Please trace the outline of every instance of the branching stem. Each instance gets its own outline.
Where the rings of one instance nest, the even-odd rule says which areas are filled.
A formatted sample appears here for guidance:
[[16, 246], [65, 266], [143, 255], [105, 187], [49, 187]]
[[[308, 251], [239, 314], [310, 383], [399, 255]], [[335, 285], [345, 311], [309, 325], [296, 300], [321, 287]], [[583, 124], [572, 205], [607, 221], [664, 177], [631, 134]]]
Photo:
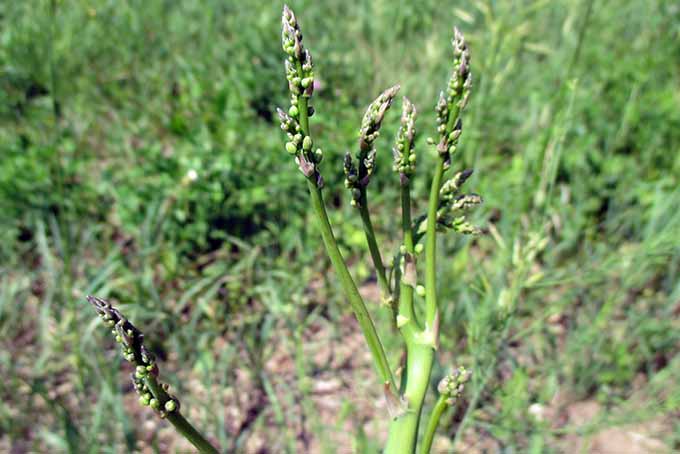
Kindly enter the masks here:
[[[391, 389], [396, 390], [393, 375], [382, 344], [370, 315], [338, 247], [326, 210], [321, 189], [318, 186], [315, 175], [311, 178], [306, 178], [313, 208], [316, 215], [323, 242], [329, 257], [360, 326], [373, 357], [373, 361], [383, 383], [389, 383]], [[305, 136], [310, 136], [308, 116], [308, 102], [306, 97], [302, 96], [298, 99], [300, 116], [300, 126]], [[299, 66], [298, 71], [302, 70]]]
[[435, 433], [442, 415], [448, 406], [446, 402], [446, 396], [440, 395], [432, 411], [425, 431], [422, 443], [419, 453], [422, 454], [429, 454], [431, 448]]
[[[218, 452], [188, 421], [178, 410], [167, 412], [166, 418], [182, 436], [188, 440], [200, 453], [217, 454]], [[163, 405], [172, 399], [165, 391], [153, 376], [150, 376], [144, 380], [156, 400], [157, 399]]]
[[[400, 290], [399, 312], [400, 330], [406, 342], [407, 358], [405, 387], [403, 395], [406, 406], [405, 412], [394, 419], [391, 424], [385, 454], [414, 453], [416, 447], [420, 418], [425, 395], [427, 391], [432, 367], [434, 352], [432, 345], [422, 342], [419, 337], [421, 329], [417, 322], [413, 306], [414, 282], [408, 283], [402, 279]], [[404, 236], [404, 245], [405, 249], [404, 260], [415, 260], [413, 234], [411, 225], [410, 194], [410, 184], [404, 184], [401, 188], [402, 214], [402, 228]], [[404, 264], [415, 268], [415, 261], [410, 265]]]
[[439, 201], [439, 192], [441, 187], [444, 168], [444, 158], [439, 157], [435, 169], [431, 187], [428, 206], [425, 251], [426, 260], [425, 277], [425, 288], [426, 292], [425, 296], [426, 312], [426, 328], [432, 329], [434, 324], [438, 309], [437, 303], [436, 286], [436, 234], [437, 212]]
[[362, 188], [361, 192], [360, 201], [358, 209], [361, 217], [368, 246], [374, 264], [383, 302], [391, 302], [391, 293], [387, 278], [385, 269], [375, 235], [368, 207], [368, 201], [366, 188]]
[[358, 321], [373, 357], [374, 362], [383, 383], [389, 383], [392, 389], [396, 389], [390, 367], [384, 349], [369, 313], [349, 271], [338, 247], [326, 211], [321, 190], [313, 180], [307, 179], [312, 203], [327, 253], [338, 275], [340, 282]]

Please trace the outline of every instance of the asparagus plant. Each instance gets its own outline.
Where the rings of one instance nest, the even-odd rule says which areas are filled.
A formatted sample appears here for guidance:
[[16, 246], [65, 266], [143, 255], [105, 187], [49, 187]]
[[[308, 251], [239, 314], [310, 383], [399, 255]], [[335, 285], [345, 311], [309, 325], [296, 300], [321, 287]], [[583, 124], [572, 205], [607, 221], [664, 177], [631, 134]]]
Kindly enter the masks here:
[[[426, 214], [412, 219], [411, 180], [416, 176], [415, 125], [417, 109], [408, 98], [403, 97], [401, 123], [393, 146], [394, 166], [400, 186], [402, 243], [395, 256], [390, 280], [378, 245], [369, 211], [367, 189], [376, 165], [377, 141], [383, 121], [401, 87], [396, 85], [384, 91], [369, 105], [360, 125], [358, 147], [354, 156], [349, 152], [344, 159], [345, 186], [350, 190], [352, 204], [359, 212], [382, 294], [382, 302], [391, 308], [394, 324], [402, 336], [406, 355], [406, 363], [398, 384], [373, 320], [339, 249], [327, 213], [322, 191], [324, 183], [319, 167], [323, 157], [323, 151], [314, 145], [309, 122], [315, 111], [310, 103], [314, 89], [314, 70], [310, 51], [304, 47], [299, 23], [291, 9], [284, 5], [282, 19], [282, 46], [286, 55], [285, 70], [290, 92], [290, 105], [287, 110], [277, 109], [281, 127], [288, 137], [285, 147], [306, 179], [311, 202], [326, 251], [367, 343], [384, 392], [391, 420], [385, 453], [415, 453], [424, 400], [430, 383], [434, 356], [439, 344], [440, 320], [437, 297], [436, 252], [436, 232], [451, 230], [464, 234], [479, 234], [479, 230], [467, 221], [466, 211], [483, 201], [477, 194], [460, 194], [461, 187], [473, 172], [464, 169], [445, 182], [442, 177], [450, 167], [462, 130], [461, 114], [469, 99], [471, 84], [469, 51], [462, 33], [454, 28], [453, 47], [453, 69], [445, 91], [441, 93], [436, 109], [438, 141], [427, 139], [436, 152], [436, 157]], [[159, 380], [159, 370], [153, 354], [145, 347], [142, 333], [113, 306], [100, 298], [87, 296], [99, 316], [111, 328], [125, 358], [135, 366], [132, 380], [141, 404], [152, 408], [160, 417], [168, 420], [200, 453], [218, 452], [181, 414], [179, 400], [168, 393], [169, 386]], [[461, 367], [439, 382], [437, 401], [429, 417], [419, 452], [428, 453], [441, 415], [460, 398], [470, 373]], [[424, 249], [424, 282], [420, 279], [417, 262]]]
[[[406, 353], [406, 366], [398, 386], [376, 327], [338, 246], [328, 217], [322, 191], [324, 183], [319, 166], [324, 155], [319, 147], [315, 149], [309, 122], [315, 111], [310, 104], [314, 88], [314, 72], [311, 54], [304, 44], [299, 22], [290, 8], [284, 5], [282, 17], [282, 46], [286, 55], [285, 68], [290, 94], [290, 105], [287, 111], [277, 109], [282, 129], [289, 136], [284, 148], [295, 158], [296, 164], [306, 179], [311, 201], [325, 248], [368, 345], [386, 397], [391, 420], [385, 453], [413, 453], [416, 449], [422, 408], [430, 380], [434, 356], [439, 344], [439, 311], [437, 297], [436, 232], [450, 229], [463, 234], [476, 234], [480, 231], [466, 220], [465, 212], [483, 201], [477, 194], [461, 194], [459, 190], [472, 173], [468, 170], [460, 172], [444, 182], [442, 178], [451, 165], [451, 156], [456, 152], [462, 129], [461, 114], [467, 104], [471, 92], [470, 55], [466, 42], [459, 29], [454, 29], [453, 46], [453, 69], [445, 91], [441, 93], [436, 108], [438, 141], [429, 138], [428, 143], [436, 150], [436, 156], [426, 215], [412, 220], [411, 182], [416, 170], [416, 155], [414, 147], [416, 108], [407, 98], [403, 97], [401, 123], [393, 150], [395, 171], [399, 174], [402, 219], [401, 226], [403, 241], [395, 259], [394, 282], [389, 281], [375, 235], [368, 208], [367, 188], [376, 165], [376, 144], [382, 123], [399, 90], [399, 84], [387, 89], [370, 104], [361, 122], [358, 149], [354, 157], [349, 152], [344, 159], [345, 184], [351, 193], [351, 202], [359, 211], [384, 301], [392, 307], [395, 324], [403, 337]], [[467, 371], [459, 369], [439, 385], [439, 398], [430, 416], [420, 452], [429, 452], [433, 435], [442, 412], [454, 403], [469, 376]], [[425, 249], [424, 283], [419, 280], [417, 257]], [[418, 242], [424, 238], [424, 247]]]
[[180, 402], [176, 397], [168, 393], [169, 385], [159, 380], [159, 370], [154, 355], [145, 347], [143, 334], [117, 309], [103, 299], [93, 296], [87, 296], [87, 299], [107, 326], [111, 327], [116, 340], [120, 344], [123, 356], [128, 361], [135, 366], [135, 372], [130, 375], [135, 389], [139, 395], [140, 404], [151, 407], [160, 417], [169, 421], [179, 433], [191, 443], [200, 453], [215, 453], [219, 452], [190, 424], [180, 412]]

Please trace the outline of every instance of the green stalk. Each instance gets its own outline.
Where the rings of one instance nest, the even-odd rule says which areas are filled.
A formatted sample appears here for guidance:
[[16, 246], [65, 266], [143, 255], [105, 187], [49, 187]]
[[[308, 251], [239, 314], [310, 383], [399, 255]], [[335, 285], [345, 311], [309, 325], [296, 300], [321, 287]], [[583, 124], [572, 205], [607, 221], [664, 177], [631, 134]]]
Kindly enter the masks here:
[[435, 170], [430, 192], [427, 216], [426, 235], [425, 251], [426, 259], [425, 279], [426, 329], [433, 329], [438, 309], [437, 305], [436, 284], [436, 232], [437, 212], [439, 201], [439, 193], [441, 186], [444, 169], [444, 159], [439, 157]]
[[326, 211], [321, 190], [317, 187], [316, 182], [308, 179], [308, 186], [313, 206], [326, 250], [340, 280], [341, 284], [358, 321], [373, 357], [374, 362], [383, 383], [389, 383], [394, 390], [394, 379], [381, 342], [369, 313], [350, 274], [345, 262], [337, 245]]
[[[219, 452], [182, 416], [178, 409], [167, 413], [166, 418], [182, 436], [186, 439], [201, 453], [217, 454]], [[172, 399], [163, 389], [153, 376], [149, 376], [145, 381], [155, 399], [163, 405]]]
[[385, 269], [375, 235], [368, 207], [366, 188], [362, 188], [359, 206], [359, 212], [361, 217], [368, 246], [376, 271], [378, 281], [381, 291], [383, 302], [391, 300], [391, 293], [387, 278]]
[[132, 375], [133, 384], [140, 397], [140, 404], [152, 407], [161, 418], [166, 418], [176, 429], [183, 436], [197, 448], [198, 452], [203, 453], [215, 454], [218, 452], [180, 413], [179, 400], [167, 393], [168, 385], [160, 383], [157, 379], [159, 372], [154, 355], [147, 350], [143, 343], [144, 336], [122, 313], [105, 300], [88, 294], [87, 300], [95, 309], [98, 315], [110, 329], [112, 327], [117, 343], [121, 345], [124, 358], [135, 366], [135, 371]]
[[[317, 186], [314, 176], [307, 180], [312, 206], [316, 215], [322, 239], [328, 255], [338, 276], [346, 296], [361, 328], [372, 355], [375, 366], [383, 383], [388, 383], [391, 389], [396, 390], [394, 379], [385, 352], [370, 315], [358, 290], [351, 276], [337, 244], [326, 210], [321, 189]], [[300, 125], [304, 136], [310, 136], [308, 116], [308, 101], [306, 97], [302, 96], [298, 98]], [[301, 71], [299, 62], [297, 71]]]
[[384, 453], [391, 454], [414, 453], [416, 445], [421, 412], [425, 395], [429, 384], [434, 352], [433, 347], [412, 341], [407, 341], [407, 385], [403, 396], [407, 404], [407, 409], [402, 415], [398, 416], [391, 422], [387, 444]]
[[[413, 308], [413, 286], [401, 281], [400, 288], [399, 316], [404, 317], [402, 321], [409, 319], [399, 328], [406, 342], [407, 355], [406, 376], [406, 385], [403, 396], [407, 405], [407, 409], [405, 413], [396, 417], [391, 424], [385, 454], [414, 453], [416, 447], [421, 413], [424, 400], [429, 384], [434, 354], [433, 345], [423, 343], [418, 337], [420, 331]], [[402, 218], [402, 229], [404, 237], [404, 246], [408, 255], [414, 257], [414, 244], [410, 205], [410, 186], [408, 183], [401, 186]]]
[[441, 416], [448, 406], [446, 402], [447, 397], [443, 395], [440, 395], [433, 409], [425, 431], [421, 447], [419, 453], [422, 454], [429, 454], [435, 433], [439, 423]]
[[[385, 454], [410, 453], [415, 452], [420, 418], [424, 399], [429, 383], [433, 360], [435, 346], [437, 342], [438, 329], [435, 325], [437, 320], [436, 273], [436, 217], [439, 200], [439, 192], [444, 169], [444, 159], [440, 157], [436, 166], [429, 199], [425, 249], [426, 257], [425, 284], [426, 290], [425, 299], [426, 309], [425, 330], [413, 339], [406, 338], [407, 346], [407, 384], [404, 396], [408, 404], [408, 412], [394, 420], [390, 428], [390, 433]], [[410, 230], [410, 221], [408, 226], [405, 231]]]
[[[426, 293], [425, 297], [426, 301], [426, 329], [434, 329], [435, 321], [438, 315], [438, 310], [436, 290], [436, 235], [437, 213], [439, 206], [439, 192], [441, 188], [446, 158], [440, 155], [437, 162], [431, 187], [428, 205], [426, 231], [425, 255], [426, 255], [425, 285]], [[449, 113], [449, 117], [446, 128], [447, 134], [452, 130], [457, 120], [460, 113], [460, 107], [455, 107], [453, 111]], [[435, 343], [439, 340], [434, 338]], [[434, 333], [436, 337], [439, 333]]]

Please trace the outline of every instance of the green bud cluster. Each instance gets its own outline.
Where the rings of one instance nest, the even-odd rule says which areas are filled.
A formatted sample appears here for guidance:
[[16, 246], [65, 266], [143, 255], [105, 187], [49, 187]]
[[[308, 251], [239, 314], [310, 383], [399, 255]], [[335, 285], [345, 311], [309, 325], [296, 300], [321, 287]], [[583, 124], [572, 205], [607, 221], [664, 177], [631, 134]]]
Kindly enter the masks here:
[[472, 174], [473, 170], [465, 170], [456, 174], [450, 179], [445, 182], [440, 189], [440, 203], [437, 212], [437, 223], [440, 228], [449, 228], [463, 234], [476, 234], [481, 233], [479, 229], [473, 226], [468, 222], [464, 213], [483, 202], [482, 197], [474, 193], [466, 194], [459, 194], [460, 188]]
[[382, 92], [368, 107], [363, 117], [359, 133], [359, 145], [360, 151], [368, 152], [373, 148], [373, 144], [379, 136], [379, 132], [382, 122], [387, 111], [390, 107], [396, 95], [400, 89], [400, 85], [395, 85]]
[[468, 235], [478, 235], [482, 233], [482, 231], [479, 227], [475, 226], [468, 222], [465, 216], [457, 216], [459, 217], [449, 218], [442, 222], [441, 225], [445, 227], [453, 230], [461, 234]]
[[297, 162], [304, 174], [308, 177], [314, 174], [316, 164], [320, 163], [322, 159], [322, 151], [318, 148], [313, 152], [313, 142], [311, 136], [304, 136], [298, 120], [278, 107], [277, 112], [280, 122], [281, 128], [287, 135], [289, 140], [285, 143], [285, 148], [288, 153], [296, 157]]
[[458, 29], [454, 27], [454, 36], [452, 43], [454, 50], [454, 61], [452, 74], [447, 85], [446, 92], [441, 92], [436, 108], [439, 141], [437, 147], [437, 151], [444, 159], [448, 166], [450, 155], [456, 151], [458, 140], [462, 131], [462, 125], [460, 114], [467, 104], [470, 94], [472, 83], [470, 71], [470, 54], [464, 37]]
[[122, 353], [125, 359], [135, 366], [135, 371], [130, 375], [135, 389], [139, 395], [140, 404], [151, 407], [164, 419], [169, 412], [179, 410], [179, 402], [176, 397], [167, 394], [168, 384], [159, 384], [164, 394], [155, 396], [148, 384], [149, 379], [156, 381], [159, 371], [154, 355], [143, 344], [144, 336], [130, 321], [126, 319], [120, 311], [103, 299], [93, 296], [87, 296], [87, 300], [95, 309], [98, 315], [106, 325], [113, 328], [112, 332], [117, 342], [121, 347]]
[[[300, 28], [295, 16], [288, 6], [284, 6], [282, 17], [282, 47], [287, 56], [285, 63], [286, 77], [288, 81], [290, 94], [290, 106], [287, 112], [277, 108], [277, 113], [281, 123], [281, 129], [287, 133], [289, 139], [285, 146], [286, 151], [293, 156], [301, 171], [307, 178], [315, 178], [320, 188], [323, 182], [316, 168], [317, 164], [321, 162], [323, 155], [321, 148], [313, 149], [313, 143], [311, 137], [306, 135], [300, 124], [301, 113], [307, 118], [314, 114], [314, 109], [308, 102], [314, 91], [314, 76], [312, 58], [310, 52], [304, 48]], [[300, 102], [301, 97], [306, 99], [304, 103]], [[306, 108], [306, 112], [299, 111]]]
[[446, 398], [446, 403], [451, 406], [455, 404], [456, 401], [461, 395], [464, 390], [465, 383], [469, 380], [471, 373], [463, 367], [459, 367], [451, 374], [444, 377], [439, 383], [437, 388], [440, 395]]
[[360, 204], [361, 190], [367, 186], [374, 171], [376, 155], [374, 144], [378, 137], [384, 117], [400, 88], [398, 84], [382, 92], [368, 107], [363, 117], [359, 133], [359, 149], [356, 155], [356, 165], [349, 151], [345, 156], [344, 164], [345, 180], [345, 186], [352, 191], [352, 206]]
[[442, 186], [440, 189], [440, 200], [443, 202], [449, 202], [455, 197], [462, 186], [473, 173], [473, 170], [469, 169], [457, 173], [451, 178], [442, 184]]
[[393, 150], [394, 161], [393, 170], [402, 176], [402, 182], [408, 181], [406, 179], [415, 173], [416, 159], [416, 155], [413, 149], [413, 145], [415, 133], [415, 119], [417, 112], [415, 107], [408, 98], [404, 97], [403, 100], [401, 121]]
[[[482, 197], [475, 193], [463, 194], [458, 193], [462, 186], [472, 174], [473, 170], [467, 170], [457, 173], [444, 183], [440, 189], [439, 198], [439, 205], [437, 211], [437, 228], [440, 230], [450, 229], [462, 234], [469, 234], [476, 235], [481, 233], [481, 229], [472, 225], [467, 221], [466, 212], [475, 207], [483, 202]], [[416, 222], [418, 233], [424, 233], [426, 229], [426, 217], [422, 215]]]

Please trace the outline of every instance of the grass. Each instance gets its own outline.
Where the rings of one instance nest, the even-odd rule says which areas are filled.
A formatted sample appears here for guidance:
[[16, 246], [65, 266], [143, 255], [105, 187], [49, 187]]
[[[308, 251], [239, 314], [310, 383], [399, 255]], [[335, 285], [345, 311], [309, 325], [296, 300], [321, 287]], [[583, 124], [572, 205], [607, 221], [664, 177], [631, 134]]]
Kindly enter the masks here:
[[[217, 444], [239, 451], [332, 450], [340, 446], [368, 452], [383, 444], [386, 427], [363, 423], [383, 411], [379, 393], [369, 387], [371, 367], [332, 279], [299, 176], [282, 147], [273, 107], [285, 104], [287, 89], [281, 68], [278, 3], [242, 7], [231, 1], [167, 2], [156, 0], [118, 2], [65, 0], [56, 2], [7, 2], [0, 4], [0, 377], [0, 449], [37, 452], [186, 448], [168, 428], [137, 406], [134, 390], [121, 386], [129, 370], [109, 367], [119, 356], [86, 307], [84, 296], [92, 292], [115, 301], [144, 332], [172, 388], [182, 397], [182, 408]], [[292, 2], [302, 19], [322, 87], [315, 95], [315, 132], [324, 137], [324, 163], [332, 219], [343, 255], [352, 259], [365, 294], [376, 287], [360, 221], [342, 187], [342, 155], [353, 147], [366, 100], [397, 81], [419, 109], [419, 131], [434, 131], [434, 115], [426, 115], [447, 72], [448, 42], [453, 24], [461, 27], [471, 47], [476, 78], [456, 166], [477, 169], [468, 185], [486, 197], [475, 221], [491, 231], [474, 242], [451, 234], [438, 244], [442, 327], [441, 350], [458, 354], [434, 365], [432, 386], [456, 363], [476, 371], [466, 393], [467, 407], [444, 415], [433, 449], [448, 450], [456, 433], [458, 446], [490, 446], [514, 451], [561, 452], [575, 436], [587, 447], [604, 428], [660, 422], [662, 429], [649, 435], [672, 449], [680, 448], [680, 429], [672, 417], [680, 407], [678, 347], [680, 159], [679, 104], [680, 12], [672, 2], [633, 0], [617, 3], [592, 0], [443, 2], [426, 0], [395, 6], [392, 1]], [[399, 192], [391, 183], [391, 152], [379, 148], [370, 209], [399, 209]], [[379, 242], [396, 247], [400, 220], [374, 225]], [[572, 415], [578, 402], [598, 403], [599, 415], [582, 424]], [[414, 178], [415, 216], [426, 208], [429, 182]], [[383, 137], [395, 136], [398, 114], [385, 119]], [[369, 311], [380, 320], [390, 319], [375, 297]], [[419, 173], [435, 162], [422, 154]], [[417, 137], [416, 149], [425, 150], [425, 132]], [[537, 407], [555, 417], [536, 418]], [[396, 331], [385, 342], [399, 342]]]

